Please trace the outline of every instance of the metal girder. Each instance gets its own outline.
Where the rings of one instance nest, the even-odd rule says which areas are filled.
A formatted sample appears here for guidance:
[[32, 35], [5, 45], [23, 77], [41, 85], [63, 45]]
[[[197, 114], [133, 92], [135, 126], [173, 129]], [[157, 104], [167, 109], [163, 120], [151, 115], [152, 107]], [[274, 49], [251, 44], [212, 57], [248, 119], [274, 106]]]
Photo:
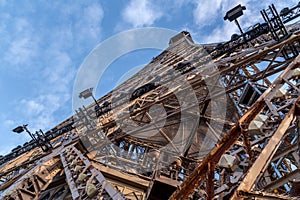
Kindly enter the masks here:
[[[94, 113], [94, 104], [78, 110], [75, 119], [74, 129], [61, 137], [62, 143], [54, 148], [54, 152], [44, 158], [56, 160], [59, 155], [64, 169], [60, 177], [66, 177], [66, 181], [57, 187], [48, 187], [54, 174], [45, 180], [36, 170], [43, 165], [32, 164], [32, 169], [27, 169], [30, 163], [24, 162], [21, 166], [28, 170], [16, 176], [19, 167], [12, 167], [0, 172], [0, 178], [5, 177], [2, 182], [7, 183], [11, 180], [18, 180], [15, 185], [7, 184], [7, 193], [17, 198], [36, 198], [43, 195], [48, 198], [54, 197], [59, 191], [63, 191], [61, 198], [71, 194], [73, 199], [88, 198], [136, 199], [145, 198], [145, 192], [150, 195], [156, 181], [178, 188], [169, 199], [208, 198], [229, 198], [234, 194], [233, 198], [280, 199], [287, 199], [292, 179], [299, 176], [299, 128], [294, 117], [294, 104], [298, 102], [300, 87], [299, 81], [300, 76], [292, 73], [299, 68], [299, 57], [293, 58], [287, 55], [294, 53], [289, 49], [290, 45], [299, 53], [300, 32], [295, 32], [277, 43], [268, 35], [264, 35], [220, 57], [208, 54], [205, 50], [213, 47], [209, 45], [196, 45], [184, 38], [172, 45], [149, 63], [143, 70], [102, 98], [97, 101], [100, 106], [109, 101], [109, 109], [98, 116]], [[119, 182], [115, 176], [110, 176], [111, 180], [105, 178], [102, 173], [103, 168], [94, 166], [102, 164], [120, 172], [139, 177], [149, 183], [148, 191], [138, 190]], [[158, 86], [133, 98], [124, 94], [130, 95], [136, 89], [148, 84], [160, 82]], [[180, 137], [189, 131], [193, 133], [190, 138], [183, 141], [174, 140], [174, 135], [179, 129]], [[180, 91], [181, 96], [189, 98], [195, 97], [195, 101], [180, 105], [177, 95]], [[85, 156], [77, 147], [79, 136], [90, 156]], [[212, 115], [211, 110], [214, 105], [229, 107], [227, 115], [223, 109]], [[265, 118], [254, 130], [250, 125], [259, 117]], [[202, 149], [207, 143], [202, 139], [207, 136], [212, 141], [210, 148]], [[233, 163], [227, 162], [228, 166], [220, 164], [221, 159], [233, 159]], [[154, 138], [139, 136], [142, 134], [157, 132]], [[182, 162], [180, 168], [174, 166], [174, 157]], [[271, 77], [278, 73], [282, 74], [273, 82]], [[279, 89], [285, 89], [287, 93], [278, 95]], [[20, 187], [12, 194], [8, 193], [16, 186]], [[242, 100], [249, 100], [250, 96], [252, 100], [247, 104]], [[27, 180], [26, 175], [32, 176]], [[123, 179], [130, 177], [124, 175]], [[162, 107], [165, 112], [160, 112]], [[65, 123], [70, 122], [70, 117]]]
[[26, 177], [23, 177], [23, 180], [15, 182], [1, 198], [6, 199], [10, 199], [12, 198], [18, 200], [34, 199], [38, 199], [42, 191], [50, 184], [52, 180], [56, 175], [58, 173], [61, 171], [60, 166], [59, 159], [57, 158], [52, 158], [33, 170], [31, 173], [27, 173]]
[[[270, 162], [272, 157], [277, 152], [275, 151], [279, 148], [280, 142], [283, 136], [286, 132], [286, 131], [294, 119], [294, 115], [295, 109], [293, 106], [280, 124], [276, 131], [270, 139], [268, 143], [254, 163], [250, 169], [248, 170], [247, 175], [240, 184], [235, 193], [235, 195], [237, 195], [239, 191], [250, 191], [252, 188], [259, 175], [263, 173]], [[234, 195], [232, 199], [237, 199]], [[264, 163], [264, 165], [261, 164]]]
[[273, 200], [271, 199], [276, 200], [295, 200], [298, 198], [295, 198], [287, 196], [278, 195], [269, 193], [259, 192], [244, 192], [240, 191], [239, 194], [239, 195], [244, 198], [242, 199], [249, 198], [253, 198], [259, 200]]
[[[230, 94], [234, 102], [241, 109], [241, 113], [246, 113], [250, 108], [240, 107], [239, 99], [248, 81], [262, 85], [267, 88], [271, 85], [267, 78], [275, 74], [284, 70], [289, 65], [292, 60], [282, 60], [282, 50], [287, 46], [295, 43], [299, 40], [300, 35], [295, 35], [279, 43], [271, 43], [254, 48], [250, 51], [242, 51], [233, 56], [220, 59], [215, 61], [218, 67], [220, 72], [207, 73], [206, 76], [200, 76], [193, 79], [191, 85], [196, 86], [210, 79], [221, 77], [225, 87], [225, 91], [210, 91], [210, 95], [199, 94], [198, 98], [200, 108], [206, 103], [213, 99], [225, 94]], [[159, 101], [157, 97], [162, 93], [158, 88], [137, 99], [135, 102], [138, 106], [139, 110], [134, 117], [140, 116], [137, 120], [138, 123], [145, 123], [143, 127], [125, 133], [119, 132], [118, 126], [112, 122], [114, 118], [105, 122], [113, 114], [109, 113], [100, 120], [101, 127], [105, 130], [105, 135], [114, 135], [111, 139], [112, 143], [116, 142], [121, 145], [120, 149], [127, 148], [126, 141], [129, 141], [129, 145], [137, 143], [143, 148], [150, 147], [147, 143], [134, 137], [134, 134], [142, 131], [148, 126], [147, 123], [151, 118], [147, 117], [149, 108], [153, 105], [164, 101]], [[224, 147], [221, 152], [217, 152], [211, 151], [210, 158], [216, 162], [229, 147], [234, 144], [233, 138], [238, 139], [241, 130], [240, 126], [244, 126], [245, 130], [254, 117], [262, 111], [263, 107], [267, 106], [270, 120], [274, 117], [278, 117], [283, 109], [288, 109], [288, 107], [278, 107], [277, 103], [261, 100], [259, 106], [252, 109], [250, 107], [251, 117], [247, 118], [244, 116], [238, 124], [231, 128], [232, 132], [236, 133], [222, 139], [220, 143], [230, 140], [233, 140], [228, 143], [224, 143]], [[243, 156], [247, 154], [252, 154], [256, 157], [258, 153], [256, 145], [264, 145], [271, 135], [271, 133], [267, 133], [263, 135], [258, 135], [256, 139], [249, 140], [250, 135], [244, 134], [244, 140], [246, 141], [247, 153], [242, 153], [238, 156]], [[126, 103], [122, 101], [118, 101], [113, 110], [115, 117], [119, 113], [128, 113]], [[199, 51], [191, 51], [196, 49], [182, 45], [180, 52], [184, 52], [183, 57], [189, 52], [189, 57], [196, 55]], [[154, 67], [154, 74], [160, 77], [166, 75], [167, 68], [162, 68]], [[173, 108], [175, 111], [167, 116], [174, 116], [181, 111], [170, 99], [168, 108]], [[129, 118], [120, 116], [118, 119], [118, 125], [130, 126], [131, 124], [125, 121]], [[117, 88], [114, 92], [118, 94], [118, 90], [126, 93], [124, 86], [128, 87], [137, 82], [131, 82]], [[179, 61], [172, 61], [176, 56], [165, 61], [166, 66], [175, 66]], [[195, 64], [195, 69], [199, 69], [201, 74], [203, 65]], [[171, 95], [166, 94], [160, 96], [161, 100], [169, 98]], [[249, 167], [250, 160], [242, 163], [246, 168]], [[261, 63], [267, 63], [265, 68], [257, 67]], [[124, 162], [130, 167], [133, 163], [128, 160]], [[150, 146], [153, 150], [160, 147], [154, 145]], [[134, 77], [133, 80], [141, 81], [139, 77]], [[272, 128], [274, 124], [264, 128]], [[159, 122], [161, 118], [154, 119]], [[193, 71], [186, 75], [193, 74]], [[117, 156], [119, 160], [124, 160]], [[228, 131], [232, 125], [227, 128]], [[180, 76], [176, 77], [180, 80]], [[290, 101], [287, 105], [291, 105]], [[244, 149], [239, 152], [246, 151]]]
[[[213, 161], [218, 162], [220, 158], [235, 142], [239, 138], [240, 134], [243, 129], [248, 130], [249, 123], [260, 113], [265, 106], [271, 111], [271, 115], [274, 114], [274, 106], [273, 102], [269, 102], [269, 106], [266, 102], [274, 98], [277, 89], [278, 91], [284, 84], [284, 79], [287, 80], [291, 79], [293, 75], [292, 74], [295, 68], [299, 67], [299, 57], [297, 57], [281, 75], [275, 80], [273, 85], [269, 87], [261, 97], [257, 101], [244, 115], [238, 122], [222, 139], [210, 153], [206, 156], [204, 160], [200, 162], [196, 169], [194, 171], [175, 193], [169, 199], [184, 199], [194, 192], [194, 189], [199, 186], [199, 180], [203, 179], [208, 172], [208, 168], [209, 164]], [[287, 129], [293, 117], [291, 118], [289, 113], [288, 117], [289, 121], [284, 123], [284, 128]], [[265, 163], [260, 161], [259, 159], [258, 166], [263, 167], [260, 163]], [[294, 97], [294, 101], [290, 102], [290, 106], [295, 101]], [[279, 130], [279, 133], [282, 133], [282, 130]], [[257, 174], [261, 171], [256, 171]], [[276, 112], [275, 116], [279, 114]], [[297, 92], [295, 95], [297, 98]], [[249, 183], [247, 186], [249, 187]]]
[[100, 171], [96, 170], [89, 161], [87, 157], [85, 157], [75, 146], [70, 146], [65, 149], [60, 155], [61, 160], [64, 167], [64, 170], [66, 175], [66, 179], [68, 184], [74, 200], [87, 198], [92, 199], [98, 199], [101, 197], [106, 198], [110, 198], [114, 200], [120, 200], [124, 199], [121, 193], [114, 188], [112, 186], [105, 178]]
[[71, 200], [72, 198], [71, 193], [70, 195], [70, 190], [67, 184], [66, 183], [62, 183], [64, 184], [56, 185], [53, 187], [46, 190], [41, 194], [39, 199], [43, 199], [41, 200], [48, 199], [58, 199]]

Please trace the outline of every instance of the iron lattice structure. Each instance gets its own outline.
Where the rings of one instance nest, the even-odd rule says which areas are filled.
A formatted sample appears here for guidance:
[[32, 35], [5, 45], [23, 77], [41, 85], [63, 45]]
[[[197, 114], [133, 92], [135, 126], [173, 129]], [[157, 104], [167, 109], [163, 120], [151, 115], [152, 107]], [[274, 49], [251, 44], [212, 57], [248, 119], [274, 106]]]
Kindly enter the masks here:
[[[269, 28], [258, 32], [248, 32], [225, 43], [201, 45], [195, 44], [188, 32], [182, 32], [170, 39], [169, 47], [154, 59], [137, 74], [97, 101], [95, 113], [95, 104], [79, 109], [76, 114], [49, 131], [37, 141], [49, 140], [53, 147], [51, 151], [45, 152], [33, 141], [15, 149], [9, 154], [1, 158], [0, 179], [1, 199], [185, 199], [290, 199], [299, 197], [300, 172], [299, 147], [299, 131], [300, 59], [299, 55], [300, 41], [299, 22], [288, 26], [284, 24], [298, 16], [299, 5], [278, 14], [273, 5], [261, 12]], [[253, 31], [262, 30], [256, 27]]]

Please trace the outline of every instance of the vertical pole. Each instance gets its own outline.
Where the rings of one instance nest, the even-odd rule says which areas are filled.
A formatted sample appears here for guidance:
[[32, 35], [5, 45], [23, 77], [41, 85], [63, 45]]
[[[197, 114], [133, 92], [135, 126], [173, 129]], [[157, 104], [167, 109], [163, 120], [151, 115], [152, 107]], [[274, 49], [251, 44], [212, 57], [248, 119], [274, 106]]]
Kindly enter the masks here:
[[207, 183], [206, 181], [207, 186], [206, 186], [207, 188], [207, 192], [206, 190], [207, 196], [207, 200], [212, 200], [214, 196], [214, 173], [215, 163], [213, 162], [209, 162], [208, 164], [208, 168]]
[[93, 94], [91, 96], [98, 107], [99, 109], [100, 107], [98, 103]]
[[[299, 149], [300, 147], [300, 103], [298, 100], [295, 104], [295, 116], [297, 120], [297, 143]], [[300, 150], [298, 153], [300, 159]], [[297, 160], [297, 163], [300, 163], [300, 160]]]
[[242, 35], [243, 33], [243, 32], [239, 23], [237, 19], [233, 20], [235, 21], [235, 23], [238, 27]]

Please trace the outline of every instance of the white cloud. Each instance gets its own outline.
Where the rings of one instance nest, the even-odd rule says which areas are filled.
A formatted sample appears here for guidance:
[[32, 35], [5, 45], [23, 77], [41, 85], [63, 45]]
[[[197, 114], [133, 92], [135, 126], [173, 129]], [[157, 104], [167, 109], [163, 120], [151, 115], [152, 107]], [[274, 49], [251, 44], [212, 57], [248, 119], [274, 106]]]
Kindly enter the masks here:
[[[0, 15], [1, 19], [5, 19], [0, 27], [3, 28], [0, 32], [3, 40], [6, 44], [3, 58], [7, 63], [7, 73], [14, 72], [18, 76], [22, 76], [32, 87], [28, 90], [27, 97], [17, 97], [21, 103], [15, 103], [17, 108], [13, 111], [21, 114], [16, 116], [6, 116], [7, 118], [12, 119], [21, 123], [28, 123], [33, 129], [40, 128], [44, 129], [52, 126], [64, 119], [64, 117], [72, 112], [70, 100], [76, 69], [84, 59], [82, 54], [89, 51], [97, 45], [100, 40], [102, 27], [101, 26], [104, 14], [101, 4], [96, 2], [87, 4], [83, 2], [73, 4], [63, 3], [43, 4], [43, 10], [47, 10], [40, 18], [35, 16], [40, 14], [38, 10], [39, 4], [26, 4], [30, 9], [24, 8], [22, 17], [8, 11]], [[32, 11], [36, 12], [34, 14], [26, 13]], [[56, 114], [61, 112], [63, 116]], [[26, 76], [21, 75], [26, 74]]]
[[194, 18], [196, 24], [202, 26], [208, 25], [214, 23], [215, 20], [219, 15], [217, 11], [219, 10], [222, 2], [222, 0], [212, 0], [208, 1], [204, 1], [206, 2], [204, 4], [203, 1], [197, 1], [196, 3], [196, 7], [193, 12]]
[[131, 0], [122, 13], [123, 19], [134, 27], [138, 27], [149, 26], [151, 25], [163, 15], [159, 8], [154, 6], [150, 1], [146, 0]]
[[224, 25], [220, 27], [215, 28], [211, 33], [202, 39], [202, 43], [214, 43], [226, 41], [230, 40], [232, 34], [237, 33], [238, 33], [238, 29], [234, 24], [228, 23], [224, 23]]
[[[45, 68], [40, 74], [40, 75], [44, 81], [39, 83], [38, 88], [37, 95], [26, 98], [21, 100], [18, 106], [18, 111], [22, 113], [22, 117], [27, 121], [22, 122], [30, 124], [30, 130], [34, 131], [40, 129], [47, 130], [55, 125], [61, 121], [57, 120], [65, 120], [58, 115], [61, 109], [69, 108], [68, 113], [71, 113], [71, 105], [67, 106], [71, 96], [71, 89], [73, 81], [75, 74], [75, 68], [69, 54], [56, 48], [50, 49], [47, 53], [49, 57], [45, 58], [46, 59]], [[67, 113], [64, 113], [65, 116]]]
[[[11, 104], [15, 106], [9, 110], [4, 109], [5, 113], [1, 117], [1, 132], [3, 133], [0, 139], [3, 141], [7, 134], [11, 134], [11, 129], [18, 125], [29, 123], [28, 129], [33, 132], [39, 129], [45, 131], [64, 120], [72, 113], [70, 101], [74, 77], [77, 69], [84, 58], [84, 53], [87, 53], [99, 43], [102, 35], [102, 22], [104, 14], [101, 4], [95, 1], [88, 3], [84, 1], [75, 3], [74, 2], [26, 3], [19, 5], [20, 9], [14, 10], [11, 4], [0, 0], [0, 6], [4, 6], [0, 15], [1, 22], [0, 27], [0, 35], [2, 64], [0, 68], [6, 73], [23, 81], [28, 85], [26, 94], [22, 97], [23, 92], [19, 85], [10, 84], [9, 89], [20, 95], [15, 97]], [[9, 137], [10, 141], [4, 144], [0, 142], [1, 149], [0, 154], [8, 153], [11, 148], [30, 139], [25, 133], [20, 135], [13, 135]], [[11, 106], [6, 102], [7, 107]], [[5, 108], [5, 103], [1, 105]]]
[[100, 37], [101, 33], [101, 24], [104, 14], [103, 10], [100, 4], [94, 3], [84, 8], [82, 12], [83, 12], [82, 15], [76, 23], [75, 26], [76, 31], [75, 33], [77, 38], [81, 41], [89, 40], [93, 40], [99, 42]]
[[18, 65], [23, 64], [31, 62], [30, 61], [36, 54], [35, 50], [32, 47], [32, 40], [30, 40], [30, 38], [23, 37], [25, 38], [19, 38], [12, 42], [10, 47], [8, 51], [5, 55], [5, 60], [10, 63], [14, 65]]
[[69, 87], [73, 84], [71, 83], [74, 77], [75, 73], [75, 68], [73, 65], [72, 60], [70, 57], [70, 55], [65, 52], [57, 50], [58, 49], [53, 49], [48, 52], [50, 57], [49, 58], [47, 65], [44, 70], [43, 75], [46, 81], [45, 83], [45, 87], [47, 87], [48, 91], [50, 88], [50, 92], [66, 92], [70, 89]]
[[4, 126], [9, 128], [13, 126], [15, 123], [15, 121], [8, 119], [6, 119], [3, 123]]
[[26, 18], [18, 17], [13, 17], [8, 14], [7, 13], [5, 18], [6, 20], [4, 23], [4, 28], [8, 31], [9, 29], [12, 33], [8, 34], [8, 33], [4, 34], [7, 41], [4, 41], [9, 45], [4, 53], [4, 60], [8, 63], [17, 67], [15, 68], [18, 69], [21, 64], [23, 68], [34, 59], [34, 57], [38, 55], [38, 38], [33, 32], [33, 28]]
[[21, 100], [19, 109], [21, 113], [23, 113], [24, 117], [27, 121], [22, 123], [26, 123], [30, 124], [31, 130], [46, 129], [48, 129], [55, 125], [55, 112], [59, 110], [61, 108], [63, 100], [60, 96], [57, 96], [53, 94], [49, 94], [45, 95], [41, 95], [34, 99], [23, 99]]
[[22, 107], [23, 110], [22, 111], [26, 114], [24, 115], [32, 116], [39, 115], [45, 108], [42, 104], [36, 101], [32, 100], [28, 100], [23, 99], [20, 103], [21, 103]]
[[[260, 22], [264, 22], [264, 21], [260, 13], [261, 9], [267, 9], [270, 4], [274, 3], [278, 11], [287, 6], [291, 7], [298, 2], [295, 0], [290, 1], [289, 3], [277, 0], [267, 0], [262, 2], [257, 0], [253, 1], [247, 0], [242, 0], [237, 3], [236, 1], [232, 0], [212, 0], [203, 2], [194, 0], [196, 7], [193, 12], [195, 22], [199, 27], [201, 33], [206, 31], [202, 29], [207, 25], [213, 25], [214, 29], [210, 33], [202, 37], [201, 43], [213, 43], [222, 41], [226, 41], [230, 40], [232, 34], [237, 33], [239, 34], [240, 32], [234, 22], [222, 21], [227, 11], [239, 4], [246, 6], [246, 10], [244, 11], [244, 15], [238, 19], [240, 23], [243, 30], [246, 31], [248, 27]], [[216, 21], [221, 19], [221, 23], [217, 24], [216, 25]]]
[[250, 0], [241, 0], [237, 3], [236, 1], [232, 0], [213, 0], [205, 1], [205, 4], [203, 1], [199, 1], [195, 0], [194, 3], [196, 7], [193, 12], [194, 18], [195, 23], [200, 26], [202, 27], [207, 25], [211, 25], [215, 23], [217, 19], [221, 18], [221, 19], [225, 16], [226, 12], [235, 6], [239, 4], [248, 7], [248, 2], [249, 4]]

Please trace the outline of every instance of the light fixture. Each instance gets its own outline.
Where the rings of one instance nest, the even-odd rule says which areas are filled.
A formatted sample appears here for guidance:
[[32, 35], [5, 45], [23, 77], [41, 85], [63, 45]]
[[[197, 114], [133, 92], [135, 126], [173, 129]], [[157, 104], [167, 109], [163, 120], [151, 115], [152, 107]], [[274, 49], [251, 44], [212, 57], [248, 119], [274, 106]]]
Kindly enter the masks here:
[[[19, 134], [23, 132], [24, 131], [26, 131], [32, 139], [32, 140], [38, 144], [38, 147], [39, 145], [44, 152], [45, 152], [49, 151], [52, 147], [52, 146], [48, 140], [46, 138], [44, 134], [42, 134], [43, 139], [38, 133], [37, 135], [38, 137], [36, 138], [27, 128], [28, 124], [25, 125], [19, 126], [18, 126], [12, 130], [14, 132]], [[40, 131], [42, 132], [41, 129]]]
[[89, 88], [83, 91], [79, 94], [79, 98], [82, 98], [86, 99], [90, 97], [93, 97], [93, 88]]
[[238, 18], [243, 15], [243, 10], [246, 10], [246, 7], [245, 6], [241, 6], [241, 4], [238, 5], [227, 12], [225, 16], [224, 15], [224, 20], [229, 20], [230, 22], [235, 21], [235, 22], [239, 29], [242, 34], [243, 34], [243, 32], [237, 19]]
[[12, 130], [13, 132], [20, 133], [24, 131], [24, 127], [23, 129], [24, 124], [23, 126], [19, 126]]
[[83, 91], [79, 94], [79, 98], [83, 98], [86, 99], [90, 97], [92, 97], [92, 98], [94, 101], [97, 107], [96, 111], [98, 111], [100, 108], [100, 106], [95, 98], [93, 94], [93, 88], [89, 88]]

